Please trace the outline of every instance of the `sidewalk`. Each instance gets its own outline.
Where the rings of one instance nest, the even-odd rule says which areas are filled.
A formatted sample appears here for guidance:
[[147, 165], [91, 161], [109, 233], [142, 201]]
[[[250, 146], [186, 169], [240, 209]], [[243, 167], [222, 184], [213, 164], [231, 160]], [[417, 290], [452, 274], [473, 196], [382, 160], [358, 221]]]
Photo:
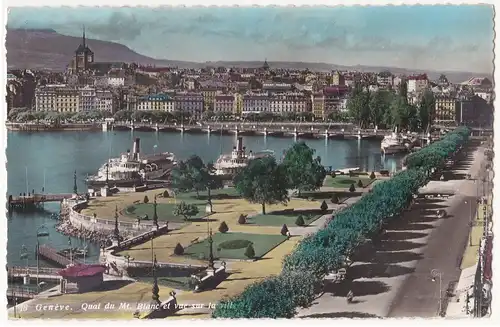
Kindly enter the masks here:
[[[477, 266], [477, 262], [472, 266], [462, 270], [459, 281], [456, 288], [454, 297], [449, 299], [449, 301], [446, 312], [446, 318], [467, 318], [471, 317], [466, 311], [467, 293], [473, 294], [471, 288], [473, 287], [476, 270]], [[469, 299], [469, 307], [471, 311], [473, 307], [473, 299]]]

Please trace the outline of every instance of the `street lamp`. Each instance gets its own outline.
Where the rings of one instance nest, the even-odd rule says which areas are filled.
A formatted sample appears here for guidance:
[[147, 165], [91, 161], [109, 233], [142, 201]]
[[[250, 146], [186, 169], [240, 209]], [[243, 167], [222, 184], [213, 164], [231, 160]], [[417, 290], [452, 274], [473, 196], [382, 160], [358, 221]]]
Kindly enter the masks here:
[[27, 247], [23, 244], [20, 251], [20, 259], [26, 259], [26, 273], [28, 276], [28, 251]]
[[472, 246], [472, 229], [474, 224], [474, 220], [472, 216], [473, 216], [472, 211], [472, 207], [473, 201], [464, 201], [465, 204], [469, 204], [469, 228], [470, 226], [469, 235], [469, 246]]
[[37, 241], [36, 246], [36, 250], [37, 270], [37, 290], [39, 287], [39, 249], [40, 245], [39, 240], [40, 237], [47, 237], [49, 236], [49, 232], [48, 228], [44, 225], [42, 225], [37, 228], [36, 233]]
[[439, 315], [441, 315], [442, 311], [442, 273], [441, 271], [437, 269], [433, 269], [431, 272], [432, 280], [434, 283], [438, 277], [439, 280]]

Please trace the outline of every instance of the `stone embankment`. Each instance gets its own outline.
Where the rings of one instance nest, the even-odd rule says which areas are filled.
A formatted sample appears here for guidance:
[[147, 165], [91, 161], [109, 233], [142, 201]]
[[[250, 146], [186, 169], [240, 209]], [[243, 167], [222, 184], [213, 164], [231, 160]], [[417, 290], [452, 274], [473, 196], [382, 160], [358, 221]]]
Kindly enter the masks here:
[[61, 233], [67, 236], [70, 236], [88, 240], [88, 241], [105, 245], [111, 234], [111, 233], [107, 231], [92, 231], [82, 228], [78, 228], [72, 225], [70, 221], [67, 217], [61, 217], [60, 220], [56, 226], [56, 230]]

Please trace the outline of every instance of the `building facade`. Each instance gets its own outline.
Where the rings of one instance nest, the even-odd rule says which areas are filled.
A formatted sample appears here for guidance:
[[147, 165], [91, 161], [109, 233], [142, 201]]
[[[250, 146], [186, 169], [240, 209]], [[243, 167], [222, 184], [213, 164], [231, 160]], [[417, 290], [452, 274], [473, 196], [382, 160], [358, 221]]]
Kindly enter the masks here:
[[216, 95], [214, 99], [214, 103], [213, 110], [216, 113], [227, 113], [236, 114], [237, 112], [236, 105], [237, 107], [237, 97], [233, 94], [227, 94], [225, 95]]
[[269, 111], [273, 113], [281, 114], [288, 113], [301, 113], [306, 112], [306, 97], [299, 93], [290, 93], [286, 94], [280, 94], [274, 95], [269, 98]]
[[448, 95], [436, 95], [435, 98], [435, 110], [434, 123], [444, 123], [455, 122], [456, 118], [457, 100], [455, 97]]
[[174, 98], [175, 106], [175, 110], [190, 114], [191, 116], [196, 118], [200, 118], [204, 110], [204, 99], [202, 93], [177, 93]]
[[80, 109], [80, 93], [78, 89], [65, 86], [67, 85], [47, 85], [36, 89], [35, 94], [35, 105], [36, 111], [46, 111], [69, 112], [78, 112]]
[[243, 97], [242, 113], [243, 115], [247, 114], [265, 112], [269, 112], [269, 96], [266, 94], [244, 94]]
[[160, 111], [173, 112], [175, 109], [175, 101], [169, 96], [165, 94], [151, 94], [153, 95], [148, 95], [137, 98], [136, 103], [136, 110], [145, 110]]

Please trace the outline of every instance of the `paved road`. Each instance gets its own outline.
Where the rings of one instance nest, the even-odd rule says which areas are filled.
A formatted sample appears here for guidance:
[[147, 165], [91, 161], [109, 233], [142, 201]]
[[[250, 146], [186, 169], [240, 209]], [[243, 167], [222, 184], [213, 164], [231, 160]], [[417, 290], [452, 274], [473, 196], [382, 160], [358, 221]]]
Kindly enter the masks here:
[[[453, 201], [447, 210], [450, 217], [444, 219], [440, 226], [434, 230], [429, 239], [422, 258], [418, 263], [414, 272], [406, 280], [395, 299], [388, 314], [389, 317], [432, 317], [437, 315], [439, 311], [439, 277], [434, 283], [430, 277], [432, 269], [438, 269], [442, 274], [441, 290], [442, 294], [442, 308], [445, 309], [447, 304], [445, 293], [449, 286], [453, 290], [458, 282], [461, 272], [460, 267], [462, 255], [467, 244], [470, 227], [471, 208], [470, 203], [474, 203], [471, 215], [475, 214], [478, 183], [472, 181], [461, 181]], [[454, 173], [459, 174], [469, 172], [473, 177], [479, 173], [484, 158], [482, 149], [472, 154], [472, 167], [463, 167]]]
[[[362, 246], [352, 258], [354, 263], [349, 267], [346, 281], [340, 284], [331, 284], [327, 286], [324, 293], [316, 299], [311, 307], [298, 309], [298, 317], [332, 318], [337, 317], [367, 317], [436, 316], [439, 305], [439, 285], [431, 281], [430, 271], [438, 267], [443, 273], [442, 289], [446, 290], [449, 280], [458, 280], [460, 260], [468, 234], [469, 205], [465, 201], [475, 200], [476, 188], [474, 182], [460, 179], [468, 171], [474, 176], [474, 170], [478, 169], [481, 158], [478, 151], [473, 155], [475, 160], [459, 163], [453, 172], [457, 180], [431, 182], [419, 191], [423, 193], [450, 193], [455, 195], [445, 199], [419, 199], [403, 216], [386, 227], [387, 233], [384, 238], [369, 242]], [[346, 294], [350, 289], [355, 295], [355, 304], [346, 304]], [[449, 217], [440, 220], [436, 215], [436, 209], [446, 209]]]

